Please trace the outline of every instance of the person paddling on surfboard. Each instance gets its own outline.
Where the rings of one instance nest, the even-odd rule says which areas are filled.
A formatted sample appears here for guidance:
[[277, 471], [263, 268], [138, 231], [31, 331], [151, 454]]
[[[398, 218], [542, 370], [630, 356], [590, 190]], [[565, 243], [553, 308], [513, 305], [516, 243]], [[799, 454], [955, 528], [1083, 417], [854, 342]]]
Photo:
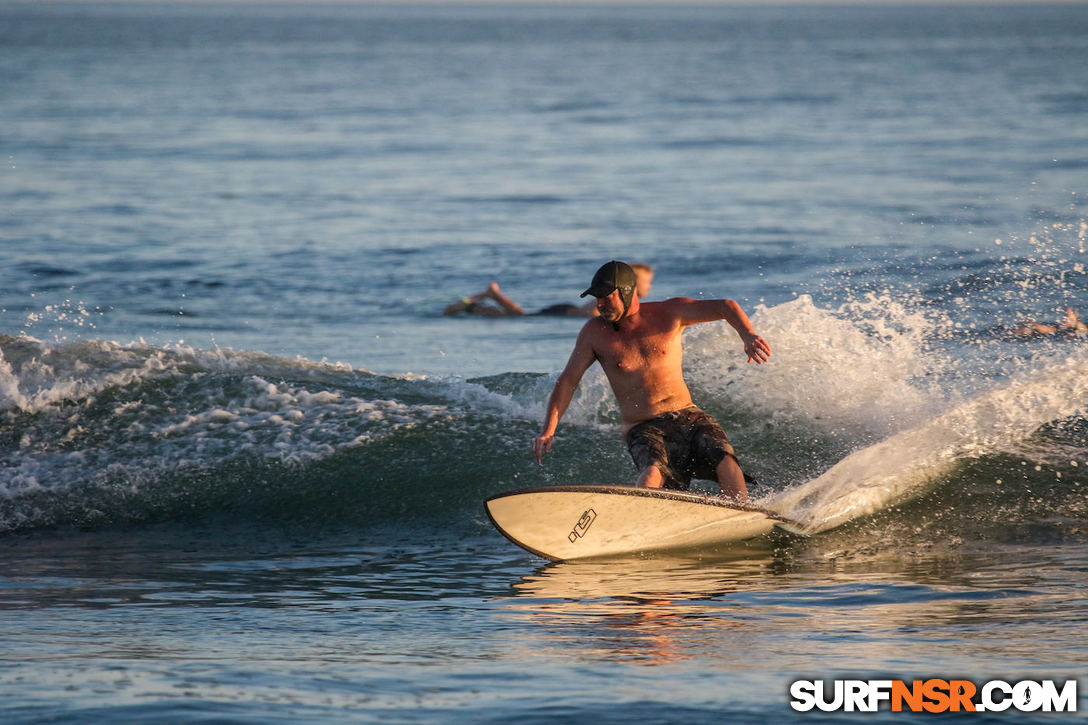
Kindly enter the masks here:
[[659, 302], [641, 302], [636, 291], [636, 275], [628, 264], [613, 260], [598, 269], [589, 288], [580, 296], [596, 296], [599, 315], [584, 324], [570, 357], [549, 398], [542, 432], [531, 444], [538, 464], [553, 446], [556, 429], [588, 367], [599, 361], [616, 397], [620, 409], [627, 446], [639, 472], [637, 486], [687, 490], [693, 477], [718, 481], [722, 493], [742, 501], [748, 499], [745, 478], [732, 447], [718, 423], [694, 404], [682, 373], [682, 331], [690, 325], [717, 320], [726, 320], [740, 335], [748, 361], [763, 364], [771, 355], [769, 344], [755, 332], [748, 317], [735, 301], [674, 298]]

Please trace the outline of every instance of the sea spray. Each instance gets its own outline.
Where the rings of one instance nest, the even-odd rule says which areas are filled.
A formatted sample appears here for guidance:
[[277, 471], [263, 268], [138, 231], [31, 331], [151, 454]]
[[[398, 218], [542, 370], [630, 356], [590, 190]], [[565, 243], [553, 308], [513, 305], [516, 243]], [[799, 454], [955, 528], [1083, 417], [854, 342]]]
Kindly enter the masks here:
[[867, 515], [919, 494], [933, 480], [959, 461], [1015, 450], [1034, 432], [1052, 421], [1083, 416], [1088, 407], [1088, 357], [1079, 356], [1060, 361], [1029, 377], [1022, 378], [959, 405], [920, 426], [895, 435], [882, 442], [852, 453], [818, 478], [763, 499], [762, 504], [802, 523], [805, 534], [831, 529], [848, 520]]
[[832, 311], [819, 308], [805, 294], [792, 301], [770, 308], [759, 306], [751, 316], [756, 329], [771, 344], [772, 356], [767, 365], [746, 365], [741, 342], [724, 323], [699, 326], [687, 333], [689, 383], [714, 407], [725, 408], [740, 406], [762, 413], [772, 422], [801, 421], [853, 438], [883, 436], [924, 419], [943, 397], [931, 374], [944, 363], [938, 356], [924, 354], [924, 341], [934, 323], [895, 299], [871, 296]]
[[[1070, 457], [1069, 448], [1050, 441], [1029, 443], [1035, 432], [1055, 422], [1082, 420], [1088, 401], [1088, 355], [1080, 339], [1061, 340], [995, 365], [995, 355], [952, 356], [962, 329], [946, 315], [934, 313], [914, 299], [867, 293], [833, 310], [820, 309], [806, 295], [776, 307], [758, 307], [751, 316], [759, 332], [772, 343], [772, 360], [763, 366], [745, 365], [736, 335], [723, 323], [699, 326], [688, 333], [687, 370], [696, 397], [734, 426], [730, 437], [747, 445], [740, 450], [748, 467], [770, 471], [771, 494], [762, 493], [762, 503], [802, 523], [806, 534], [825, 530], [916, 496], [958, 463], [987, 456], [1025, 452], [1041, 458], [1040, 449], [1052, 450], [1050, 458]], [[790, 470], [752, 460], [753, 454], [790, 461]], [[992, 333], [980, 343], [983, 350], [1006, 343], [1007, 338]], [[806, 471], [811, 478], [795, 478]]]

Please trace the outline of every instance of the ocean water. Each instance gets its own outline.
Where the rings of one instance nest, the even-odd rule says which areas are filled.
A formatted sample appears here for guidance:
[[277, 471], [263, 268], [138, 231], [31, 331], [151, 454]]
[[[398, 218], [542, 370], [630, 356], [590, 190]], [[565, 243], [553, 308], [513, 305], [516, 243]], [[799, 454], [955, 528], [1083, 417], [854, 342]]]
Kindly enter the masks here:
[[[1023, 320], [1058, 321], [1066, 305], [1088, 312], [1088, 5], [841, 7], [186, 5], [15, 2], [0, 4], [0, 714], [5, 722], [762, 722], [803, 717], [789, 709], [789, 682], [817, 678], [1074, 679], [1088, 667], [1088, 340], [1084, 334], [1026, 339], [1012, 333]], [[722, 421], [766, 504], [804, 522], [807, 532], [686, 556], [548, 564], [512, 546], [487, 523], [482, 499], [512, 487], [632, 479], [614, 402], [599, 370], [589, 372], [542, 467], [528, 456], [549, 392], [582, 323], [571, 318], [443, 318], [443, 306], [494, 281], [529, 310], [574, 301], [599, 263], [617, 257], [656, 267], [651, 297], [737, 298], [774, 349], [770, 364], [746, 366], [737, 336], [722, 322], [685, 332], [685, 369], [696, 400]], [[976, 720], [1056, 722], [1078, 717], [1006, 713]]]

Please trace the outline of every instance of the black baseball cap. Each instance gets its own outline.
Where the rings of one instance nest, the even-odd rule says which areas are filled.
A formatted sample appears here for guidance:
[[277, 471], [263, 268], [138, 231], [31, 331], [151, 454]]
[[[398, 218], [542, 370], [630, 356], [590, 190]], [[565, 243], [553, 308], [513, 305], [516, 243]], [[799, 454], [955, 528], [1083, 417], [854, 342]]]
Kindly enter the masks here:
[[590, 287], [581, 293], [580, 297], [591, 295], [598, 298], [607, 297], [616, 289], [633, 291], [637, 283], [637, 276], [633, 269], [624, 262], [613, 260], [600, 267], [593, 277]]

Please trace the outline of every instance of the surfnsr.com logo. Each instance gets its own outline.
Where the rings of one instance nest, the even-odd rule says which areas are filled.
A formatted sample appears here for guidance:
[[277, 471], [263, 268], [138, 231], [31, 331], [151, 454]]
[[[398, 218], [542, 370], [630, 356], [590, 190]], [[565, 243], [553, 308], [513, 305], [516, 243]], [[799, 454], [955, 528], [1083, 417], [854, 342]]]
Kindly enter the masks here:
[[994, 680], [978, 685], [970, 681], [935, 679], [906, 681], [900, 680], [848, 680], [828, 682], [821, 680], [797, 680], [790, 685], [791, 706], [794, 711], [806, 712], [816, 709], [822, 711], [877, 712], [886, 704], [892, 712], [1001, 712], [1010, 710], [1022, 712], [1077, 712], [1077, 680], [1066, 680], [1061, 685], [1052, 680], [1009, 682]]

